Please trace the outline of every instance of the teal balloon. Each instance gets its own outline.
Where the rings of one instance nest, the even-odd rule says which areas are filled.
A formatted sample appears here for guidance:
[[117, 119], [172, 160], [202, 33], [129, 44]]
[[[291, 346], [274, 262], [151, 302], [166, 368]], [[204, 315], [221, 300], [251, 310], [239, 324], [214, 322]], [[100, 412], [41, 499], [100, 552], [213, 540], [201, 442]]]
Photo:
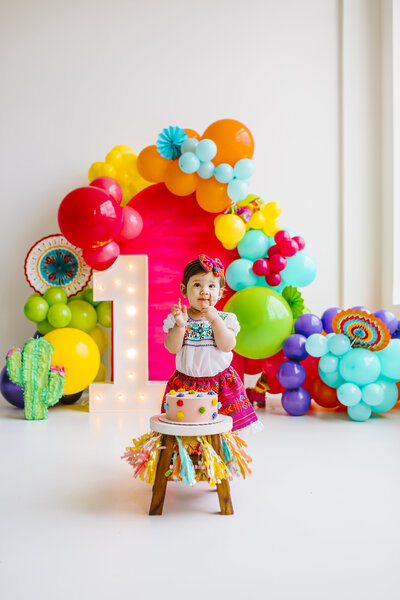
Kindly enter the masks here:
[[381, 365], [376, 353], [363, 348], [356, 348], [348, 352], [341, 358], [339, 368], [341, 376], [347, 381], [360, 385], [366, 385], [375, 382], [379, 376], [381, 371]]
[[235, 313], [237, 317], [241, 328], [237, 336], [235, 350], [239, 354], [247, 358], [260, 359], [272, 356], [281, 350], [284, 340], [292, 333], [293, 321], [292, 313], [288, 304], [281, 295], [268, 288], [260, 287], [249, 287], [235, 293], [225, 305], [224, 310]]
[[344, 383], [337, 388], [337, 396], [342, 405], [349, 406], [354, 406], [360, 402], [362, 397], [362, 393], [360, 388], [356, 385], [352, 383]]
[[383, 402], [384, 398], [384, 391], [383, 387], [378, 383], [372, 383], [363, 387], [361, 391], [362, 393], [362, 401], [366, 404], [372, 407], [377, 406]]
[[342, 334], [333, 334], [328, 335], [329, 339], [328, 343], [329, 349], [331, 353], [338, 356], [342, 356], [348, 352], [351, 348], [351, 344], [350, 340], [346, 335]]
[[370, 417], [372, 412], [370, 407], [362, 402], [354, 406], [349, 406], [347, 410], [348, 415], [351, 419], [355, 421], [362, 422], [367, 421]]
[[396, 384], [392, 382], [382, 379], [378, 379], [377, 383], [382, 387], [383, 391], [383, 399], [381, 403], [372, 407], [372, 411], [375, 413], [380, 413], [385, 412], [393, 408], [396, 403], [398, 399], [398, 390]]
[[254, 164], [252, 160], [247, 158], [243, 158], [245, 159], [241, 159], [235, 164], [233, 172], [235, 177], [239, 179], [246, 180], [250, 178], [254, 174], [255, 168]]
[[382, 350], [376, 353], [380, 361], [381, 367], [381, 374], [386, 377], [393, 380], [398, 381], [400, 380], [400, 339], [392, 339], [386, 347]]
[[226, 163], [221, 163], [215, 168], [215, 172], [214, 175], [216, 180], [221, 183], [229, 183], [233, 178], [233, 170], [232, 166]]
[[215, 168], [213, 163], [210, 161], [208, 162], [202, 162], [197, 172], [200, 178], [205, 179], [209, 179], [213, 176]]
[[258, 276], [252, 271], [253, 262], [247, 259], [242, 258], [233, 261], [228, 267], [226, 271], [226, 280], [230, 288], [237, 291], [253, 286], [258, 286]]
[[344, 379], [341, 376], [339, 372], [328, 373], [324, 373], [318, 366], [319, 375], [321, 379], [324, 383], [330, 387], [337, 388], [341, 385], [345, 383]]
[[200, 161], [196, 154], [192, 152], [184, 152], [179, 158], [179, 166], [181, 170], [185, 173], [189, 174], [194, 173], [199, 169], [200, 165]]
[[243, 258], [254, 261], [265, 256], [270, 245], [268, 237], [261, 231], [253, 229], [255, 230], [249, 230], [240, 241], [237, 247], [239, 255]]
[[312, 334], [307, 338], [305, 346], [307, 353], [314, 357], [321, 357], [328, 353], [328, 341], [326, 337], [318, 333], [314, 333], [316, 334]]
[[316, 276], [317, 268], [314, 259], [303, 251], [299, 251], [293, 257], [287, 257], [287, 265], [283, 272], [284, 278], [288, 285], [292, 285], [296, 287], [304, 287], [312, 283]]
[[325, 373], [332, 373], [338, 371], [339, 361], [338, 357], [330, 353], [327, 353], [320, 358], [319, 364], [319, 368]]
[[245, 199], [248, 194], [249, 187], [249, 183], [240, 179], [233, 179], [228, 183], [227, 192], [230, 199], [234, 202], [239, 202]]

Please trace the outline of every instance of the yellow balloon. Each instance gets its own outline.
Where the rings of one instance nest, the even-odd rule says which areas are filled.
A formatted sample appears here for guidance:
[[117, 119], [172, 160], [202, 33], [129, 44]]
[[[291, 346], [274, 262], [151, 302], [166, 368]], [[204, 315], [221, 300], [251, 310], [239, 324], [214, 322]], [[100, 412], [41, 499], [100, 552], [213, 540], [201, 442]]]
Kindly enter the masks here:
[[269, 202], [264, 206], [263, 211], [265, 218], [270, 219], [276, 219], [281, 213], [281, 205], [277, 202]]
[[237, 243], [233, 244], [222, 244], [224, 248], [228, 250], [232, 250], [236, 248], [237, 247]]
[[99, 369], [97, 374], [94, 380], [94, 382], [104, 382], [106, 379], [106, 368], [104, 364], [102, 363], [100, 363]]
[[117, 171], [115, 167], [115, 166], [112, 165], [107, 163], [103, 163], [100, 176], [105, 177], [109, 177], [115, 179], [116, 179], [116, 175]]
[[129, 146], [124, 144], [120, 144], [112, 148], [112, 151], [117, 151], [121, 153], [122, 154], [131, 154], [135, 155], [135, 153], [133, 149]]
[[93, 163], [89, 169], [88, 176], [89, 182], [90, 182], [97, 178], [101, 176], [102, 166], [103, 168], [104, 163], [99, 161]]
[[123, 155], [120, 151], [116, 150], [111, 150], [106, 156], [105, 162], [114, 166], [118, 167], [120, 164]]
[[100, 363], [100, 353], [96, 343], [88, 334], [80, 330], [72, 328], [58, 328], [48, 333], [44, 337], [53, 347], [51, 366], [63, 366], [66, 374], [64, 392], [65, 395], [77, 393], [85, 389], [95, 378], [98, 372]]
[[265, 225], [265, 218], [262, 212], [263, 211], [257, 211], [255, 212], [254, 212], [249, 221], [249, 224], [250, 228], [257, 229], [262, 229]]
[[223, 218], [224, 215], [223, 214], [219, 214], [215, 217], [214, 221], [214, 225], [216, 225], [218, 221], [222, 218]]
[[225, 214], [219, 219], [215, 225], [215, 235], [225, 247], [227, 246], [235, 247], [240, 240], [244, 237], [246, 230], [245, 224], [241, 218], [233, 214]]
[[90, 337], [94, 340], [98, 347], [99, 351], [101, 355], [106, 351], [109, 345], [109, 336], [107, 332], [104, 328], [97, 324], [89, 333]]
[[281, 228], [279, 222], [275, 220], [268, 219], [265, 226], [263, 230], [265, 234], [269, 237], [273, 237]]

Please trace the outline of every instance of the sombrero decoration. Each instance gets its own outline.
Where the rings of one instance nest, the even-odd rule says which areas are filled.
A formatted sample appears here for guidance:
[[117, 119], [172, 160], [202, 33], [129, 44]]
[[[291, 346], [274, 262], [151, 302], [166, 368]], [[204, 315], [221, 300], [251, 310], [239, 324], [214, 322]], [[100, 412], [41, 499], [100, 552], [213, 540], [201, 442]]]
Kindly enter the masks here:
[[74, 295], [85, 288], [91, 276], [92, 272], [91, 268], [85, 262], [82, 255], [82, 250], [69, 243], [63, 235], [59, 234], [54, 234], [41, 239], [30, 249], [26, 257], [24, 268], [26, 278], [30, 286], [37, 292], [42, 294], [51, 287], [55, 286], [59, 286], [63, 288], [68, 296]]
[[373, 351], [378, 351], [384, 349], [388, 344], [391, 339], [389, 331], [384, 323], [378, 318], [372, 314], [352, 309], [349, 309], [336, 314], [332, 322], [333, 331], [338, 334], [340, 333], [346, 335], [350, 340], [353, 348], [360, 347]]

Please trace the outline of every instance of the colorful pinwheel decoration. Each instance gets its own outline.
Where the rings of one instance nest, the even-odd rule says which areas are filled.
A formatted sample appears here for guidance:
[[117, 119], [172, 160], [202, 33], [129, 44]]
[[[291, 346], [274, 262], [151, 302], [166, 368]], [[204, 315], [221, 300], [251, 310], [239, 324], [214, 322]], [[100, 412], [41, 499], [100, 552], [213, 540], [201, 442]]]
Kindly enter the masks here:
[[384, 323], [378, 318], [372, 314], [357, 310], [349, 309], [338, 313], [333, 319], [332, 323], [333, 331], [338, 334], [344, 334], [350, 339], [352, 348], [360, 347], [373, 351], [378, 351], [383, 349], [389, 344], [391, 337], [388, 329]]

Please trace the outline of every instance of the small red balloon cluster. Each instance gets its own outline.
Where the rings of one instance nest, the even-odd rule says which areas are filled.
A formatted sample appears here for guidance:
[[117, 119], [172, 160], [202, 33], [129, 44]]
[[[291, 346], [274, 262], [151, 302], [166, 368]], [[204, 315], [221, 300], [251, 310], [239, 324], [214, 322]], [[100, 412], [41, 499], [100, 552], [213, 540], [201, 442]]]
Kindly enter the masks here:
[[275, 234], [274, 238], [275, 244], [268, 249], [268, 258], [261, 258], [255, 261], [253, 265], [253, 272], [259, 276], [265, 276], [266, 283], [271, 287], [275, 287], [281, 284], [282, 280], [281, 272], [287, 267], [287, 257], [293, 256], [299, 251], [303, 250], [305, 246], [305, 242], [303, 238], [299, 236], [291, 237], [288, 231], [281, 230]]
[[68, 241], [83, 250], [83, 257], [87, 264], [94, 269], [104, 270], [111, 266], [121, 252], [121, 244], [125, 244], [139, 235], [143, 227], [143, 222], [139, 213], [130, 206], [119, 206], [122, 199], [122, 189], [116, 181], [107, 177], [101, 177], [92, 181], [89, 186], [78, 188], [69, 193], [62, 201], [58, 213], [58, 222], [61, 231]]

